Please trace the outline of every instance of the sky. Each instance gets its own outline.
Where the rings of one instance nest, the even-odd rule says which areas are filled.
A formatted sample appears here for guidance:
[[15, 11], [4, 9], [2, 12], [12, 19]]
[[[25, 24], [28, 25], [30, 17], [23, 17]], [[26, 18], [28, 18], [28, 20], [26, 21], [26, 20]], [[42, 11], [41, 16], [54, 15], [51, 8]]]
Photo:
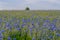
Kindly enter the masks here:
[[27, 7], [28, 7], [32, 10], [60, 10], [60, 0], [0, 0], [0, 10], [23, 10]]

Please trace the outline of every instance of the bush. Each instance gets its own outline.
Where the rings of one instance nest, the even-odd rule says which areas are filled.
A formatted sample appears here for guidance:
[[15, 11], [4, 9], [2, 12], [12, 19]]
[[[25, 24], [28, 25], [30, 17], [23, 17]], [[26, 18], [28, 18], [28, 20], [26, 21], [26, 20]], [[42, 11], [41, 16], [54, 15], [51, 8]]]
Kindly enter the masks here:
[[26, 7], [26, 10], [30, 10], [30, 8], [28, 7]]

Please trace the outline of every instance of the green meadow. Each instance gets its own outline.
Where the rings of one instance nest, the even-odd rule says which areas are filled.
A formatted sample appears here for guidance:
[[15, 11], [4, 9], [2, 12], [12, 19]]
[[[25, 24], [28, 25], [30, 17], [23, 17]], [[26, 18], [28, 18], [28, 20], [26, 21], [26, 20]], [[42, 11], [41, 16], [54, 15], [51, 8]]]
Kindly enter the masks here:
[[58, 10], [32, 10], [28, 11], [20, 10], [13, 10], [7, 11], [3, 10], [5, 11], [0, 11], [0, 15], [3, 15], [1, 14], [8, 16], [8, 18], [10, 14], [10, 16], [23, 17], [29, 17], [33, 15], [38, 16], [46, 17], [47, 16], [51, 16], [53, 18], [54, 16], [54, 18], [58, 16], [60, 16], [60, 11]]
[[[0, 37], [0, 38], [3, 38], [1, 40], [60, 40], [60, 35], [56, 36], [56, 32], [60, 34], [60, 30], [57, 29], [60, 28], [60, 24], [59, 23], [60, 23], [60, 10], [29, 10], [29, 11], [28, 10], [2, 10], [2, 11], [0, 11], [0, 31], [1, 31], [1, 33], [3, 35], [3, 37]], [[53, 21], [53, 20], [57, 19], [57, 22]], [[54, 27], [55, 29], [54, 30], [50, 28]], [[45, 20], [48, 20], [46, 21], [46, 24], [44, 24], [45, 23]], [[29, 19], [29, 21], [28, 22], [26, 21], [27, 20]], [[45, 28], [44, 25], [47, 25]], [[56, 28], [55, 28], [55, 25], [56, 25]], [[38, 23], [40, 23], [39, 25]], [[50, 26], [50, 24], [52, 25]], [[32, 32], [30, 30], [32, 30]], [[15, 27], [14, 24], [15, 24]], [[22, 19], [23, 19], [23, 20]], [[13, 21], [12, 21], [13, 20]], [[25, 20], [25, 21], [24, 21]], [[23, 24], [24, 24], [24, 25]], [[44, 24], [44, 25], [43, 25]], [[53, 24], [53, 25], [52, 24]], [[22, 25], [23, 25], [23, 26]], [[47, 26], [48, 26], [48, 27]], [[47, 27], [47, 28], [46, 28]], [[51, 30], [50, 29], [51, 29]]]

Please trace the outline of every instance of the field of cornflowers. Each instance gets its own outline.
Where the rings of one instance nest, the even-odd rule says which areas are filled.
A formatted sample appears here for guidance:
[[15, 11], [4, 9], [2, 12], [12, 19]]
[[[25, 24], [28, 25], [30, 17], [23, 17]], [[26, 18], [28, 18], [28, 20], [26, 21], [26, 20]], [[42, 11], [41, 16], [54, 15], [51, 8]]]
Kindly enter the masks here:
[[60, 40], [60, 13], [59, 15], [60, 11], [0, 11], [0, 40]]

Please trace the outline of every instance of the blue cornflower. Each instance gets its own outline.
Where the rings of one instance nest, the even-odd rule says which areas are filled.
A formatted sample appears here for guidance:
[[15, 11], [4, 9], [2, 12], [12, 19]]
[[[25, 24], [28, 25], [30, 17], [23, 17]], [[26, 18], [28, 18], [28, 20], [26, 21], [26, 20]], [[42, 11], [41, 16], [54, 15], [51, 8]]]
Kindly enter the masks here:
[[2, 34], [1, 36], [0, 34], [0, 38], [3, 38]]
[[38, 18], [35, 18], [36, 22], [38, 21]]
[[56, 29], [56, 27], [52, 27], [54, 28], [49, 28], [49, 30], [55, 31]]
[[7, 40], [11, 40], [11, 36], [10, 38], [9, 36]]
[[20, 30], [19, 26], [18, 28], [15, 29]]
[[30, 28], [30, 25], [28, 25], [28, 28]]
[[0, 38], [0, 40], [3, 40], [3, 38]]
[[14, 25], [15, 27], [19, 25], [17, 24], [16, 22]]
[[53, 23], [49, 25], [51, 26], [50, 30], [54, 30], [53, 31], [57, 29], [55, 23], [54, 25]]
[[32, 24], [32, 28], [36, 27], [34, 26], [36, 25]]
[[30, 31], [32, 31], [32, 28], [29, 28]]
[[26, 24], [22, 24], [21, 27], [24, 27], [25, 25]]
[[0, 22], [2, 22], [2, 18], [0, 18]]
[[20, 27], [18, 23], [16, 23], [14, 24], [14, 28], [16, 28], [17, 30], [21, 30], [18, 28]]
[[49, 36], [47, 37], [51, 39], [54, 37], [51, 35]]
[[49, 27], [50, 21], [51, 20], [46, 20], [43, 22], [43, 26], [47, 26], [48, 25]]
[[58, 28], [54, 27], [51, 29], [55, 30]]
[[46, 22], [44, 22], [43, 24], [44, 28], [46, 26]]
[[27, 19], [27, 22], [30, 22], [30, 19]]
[[24, 22], [24, 18], [22, 18], [22, 22]]
[[6, 24], [7, 27], [10, 27], [10, 23], [8, 21]]
[[24, 23], [28, 22], [27, 21], [27, 20], [23, 18], [22, 21]]
[[16, 40], [16, 38], [13, 38], [13, 40]]
[[35, 27], [34, 22], [34, 21], [31, 22], [33, 29]]
[[40, 22], [36, 22], [38, 23], [39, 26], [40, 24]]
[[31, 24], [34, 24], [34, 21], [32, 21]]
[[49, 27], [50, 23], [48, 23], [44, 22], [42, 26], [44, 28], [50, 29], [50, 25]]
[[2, 33], [6, 31], [5, 30], [1, 30]]
[[57, 21], [57, 19], [55, 19], [51, 22], [56, 23]]
[[3, 35], [0, 31], [0, 40], [3, 40]]
[[12, 28], [11, 24], [8, 22], [7, 22], [5, 26], [6, 28], [11, 30]]
[[45, 20], [45, 22], [50, 22], [50, 20]]
[[58, 33], [56, 33], [56, 36], [60, 37], [60, 34]]
[[36, 40], [33, 36], [32, 40]]

